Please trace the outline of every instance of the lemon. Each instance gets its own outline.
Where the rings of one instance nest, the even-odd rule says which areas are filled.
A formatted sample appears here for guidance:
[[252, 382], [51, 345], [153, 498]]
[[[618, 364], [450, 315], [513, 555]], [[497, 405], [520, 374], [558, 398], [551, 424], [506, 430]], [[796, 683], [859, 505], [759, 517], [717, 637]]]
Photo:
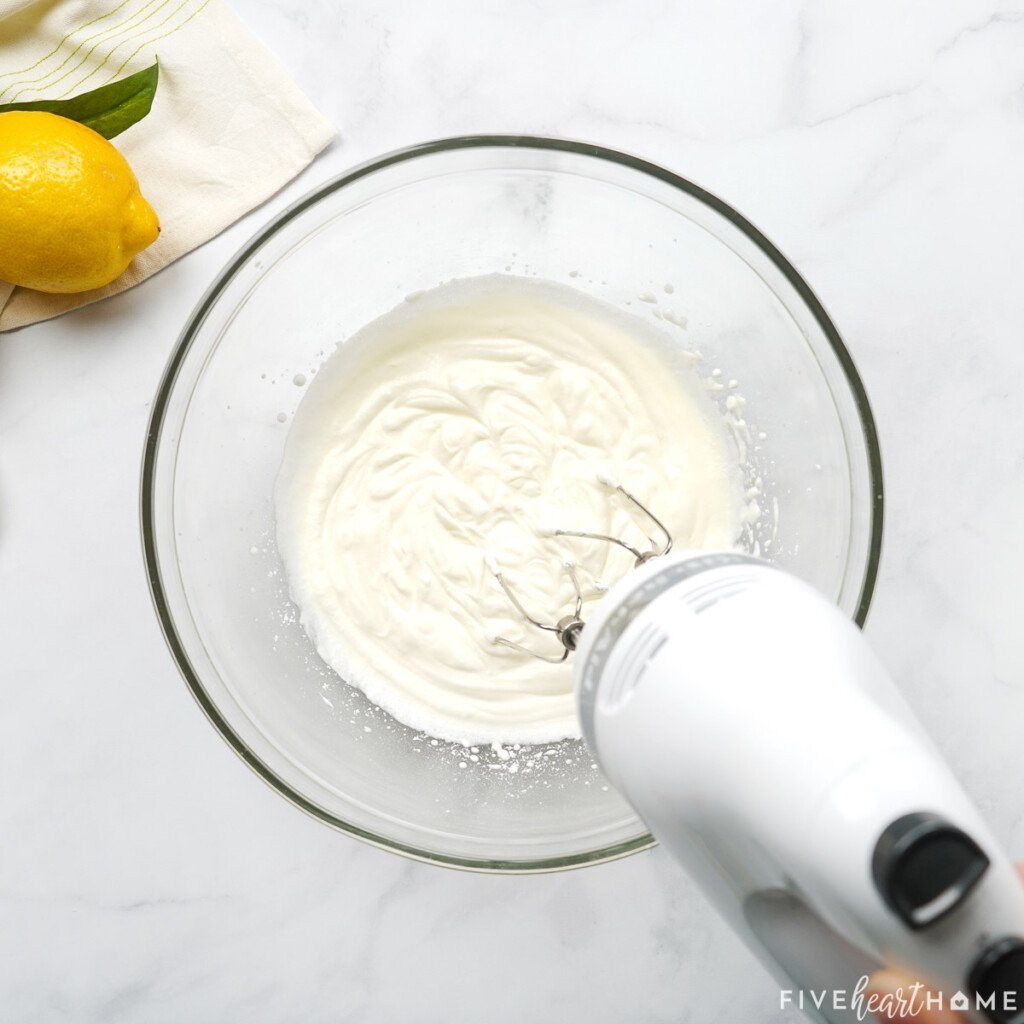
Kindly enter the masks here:
[[101, 287], [121, 275], [136, 254], [152, 243], [160, 231], [157, 216], [140, 193], [138, 182], [126, 160], [112, 144], [91, 129], [72, 120], [44, 112], [13, 111], [0, 114], [0, 280], [45, 292], [74, 293]]

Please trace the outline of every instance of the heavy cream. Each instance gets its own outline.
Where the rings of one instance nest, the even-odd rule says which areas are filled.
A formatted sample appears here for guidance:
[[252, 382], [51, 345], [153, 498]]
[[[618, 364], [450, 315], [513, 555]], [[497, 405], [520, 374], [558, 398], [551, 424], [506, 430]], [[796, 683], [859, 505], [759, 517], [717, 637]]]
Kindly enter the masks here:
[[498, 275], [454, 282], [405, 302], [342, 343], [320, 369], [294, 415], [276, 488], [277, 541], [301, 621], [325, 662], [403, 723], [437, 737], [465, 742], [540, 742], [578, 735], [569, 661], [555, 665], [493, 642], [500, 635], [548, 656], [561, 653], [556, 639], [522, 621], [489, 568], [496, 564], [531, 616], [552, 623], [572, 608], [573, 588], [563, 564], [572, 561], [591, 601], [633, 565], [627, 552], [603, 542], [549, 536], [553, 527], [607, 533], [647, 548], [641, 517], [601, 479], [617, 479], [666, 523], [678, 548], [730, 548], [736, 541], [743, 506], [735, 446], [679, 346], [652, 325], [567, 287]]

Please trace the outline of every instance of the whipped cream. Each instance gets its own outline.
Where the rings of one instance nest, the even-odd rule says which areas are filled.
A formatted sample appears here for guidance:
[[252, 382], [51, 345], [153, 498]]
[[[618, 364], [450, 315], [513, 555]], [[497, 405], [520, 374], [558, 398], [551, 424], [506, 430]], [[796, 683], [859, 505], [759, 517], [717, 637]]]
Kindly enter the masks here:
[[606, 533], [647, 549], [642, 519], [607, 483], [618, 480], [668, 526], [677, 548], [730, 548], [737, 538], [744, 504], [736, 448], [679, 344], [652, 325], [568, 287], [515, 277], [497, 276], [459, 281], [417, 295], [341, 343], [316, 374], [292, 421], [276, 488], [277, 542], [300, 619], [324, 661], [402, 723], [431, 735], [466, 743], [532, 743], [578, 735], [570, 661], [555, 665], [493, 642], [499, 635], [551, 656], [562, 653], [556, 638], [524, 623], [490, 571], [496, 565], [532, 617], [552, 623], [572, 609], [574, 593], [564, 562], [573, 561], [590, 602], [633, 566], [632, 556], [612, 544], [549, 535], [556, 528]]

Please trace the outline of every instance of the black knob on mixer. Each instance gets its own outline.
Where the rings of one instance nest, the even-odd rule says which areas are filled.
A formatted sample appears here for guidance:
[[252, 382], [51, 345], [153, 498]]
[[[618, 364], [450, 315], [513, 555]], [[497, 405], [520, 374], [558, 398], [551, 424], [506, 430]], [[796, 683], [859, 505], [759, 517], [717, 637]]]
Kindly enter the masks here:
[[989, 865], [989, 859], [974, 840], [963, 831], [937, 815], [929, 812], [916, 812], [900, 817], [887, 827], [877, 841], [872, 862], [872, 873], [876, 886], [884, 901], [911, 929], [918, 930], [928, 927], [952, 912], [964, 899], [980, 879]]
[[995, 1024], [1024, 1024], [1024, 939], [1017, 937], [1006, 937], [990, 945], [981, 955], [970, 972], [969, 985], [979, 998], [979, 1005], [984, 1007], [986, 1013]]

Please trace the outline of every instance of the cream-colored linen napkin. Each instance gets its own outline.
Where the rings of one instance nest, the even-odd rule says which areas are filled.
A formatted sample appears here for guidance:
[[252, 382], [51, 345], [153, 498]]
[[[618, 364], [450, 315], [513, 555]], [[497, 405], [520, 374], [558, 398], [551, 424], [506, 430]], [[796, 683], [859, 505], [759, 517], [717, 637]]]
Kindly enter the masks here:
[[0, 332], [40, 321], [129, 288], [211, 238], [274, 193], [309, 164], [334, 136], [335, 129], [311, 104], [284, 71], [221, 0], [0, 0], [0, 103], [73, 96], [160, 62], [160, 80], [152, 113], [113, 141], [134, 168], [143, 194], [157, 212], [162, 230], [158, 241], [140, 254], [120, 278], [103, 288], [76, 295], [51, 295], [0, 283]]

